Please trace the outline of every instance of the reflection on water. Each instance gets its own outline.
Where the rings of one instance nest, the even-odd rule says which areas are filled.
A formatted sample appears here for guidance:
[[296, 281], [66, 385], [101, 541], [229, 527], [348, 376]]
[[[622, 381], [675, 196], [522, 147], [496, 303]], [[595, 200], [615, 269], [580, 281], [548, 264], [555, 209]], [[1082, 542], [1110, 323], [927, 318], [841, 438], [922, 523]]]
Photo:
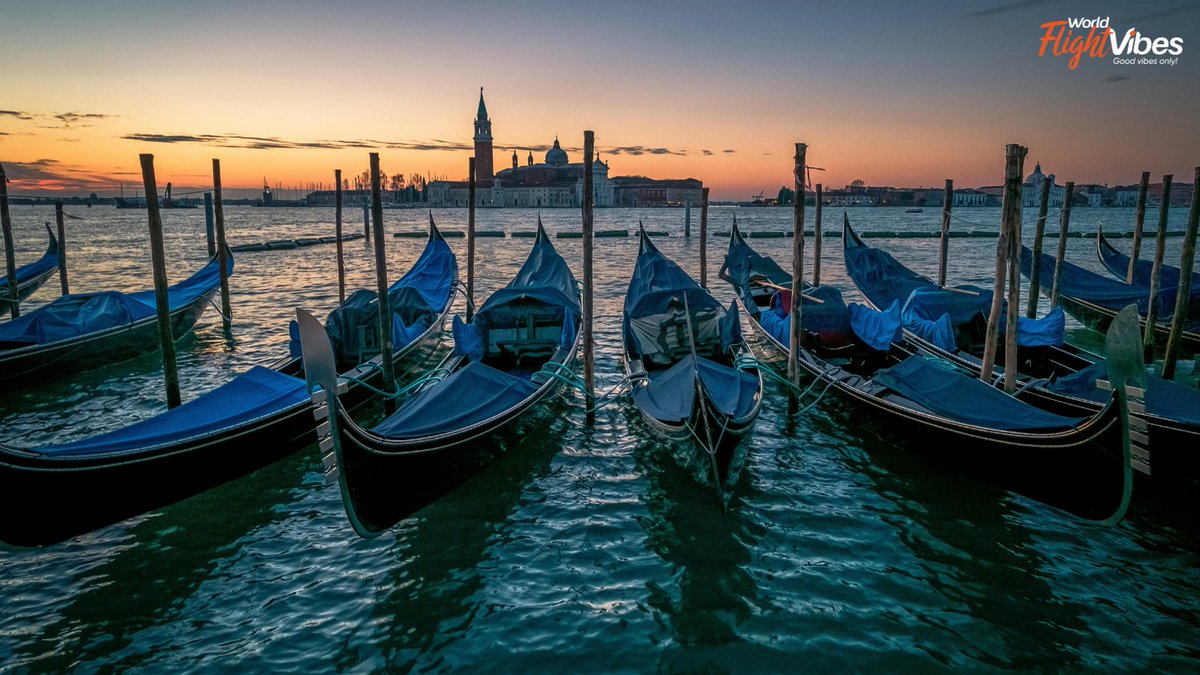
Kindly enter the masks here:
[[[324, 486], [315, 448], [207, 494], [46, 550], [0, 555], [0, 664], [39, 670], [139, 667], [146, 670], [431, 670], [612, 672], [853, 670], [904, 671], [1138, 669], [1195, 670], [1200, 663], [1200, 535], [1190, 497], [1137, 499], [1129, 519], [1116, 529], [1096, 528], [922, 456], [852, 405], [830, 394], [808, 414], [789, 417], [783, 389], [771, 383], [728, 514], [651, 439], [626, 402], [603, 408], [589, 429], [574, 393], [506, 437], [510, 452], [464, 487], [376, 541], [359, 540], [347, 524], [336, 488]], [[225, 342], [216, 312], [208, 312], [178, 352], [185, 401], [213, 388], [253, 363], [270, 362], [287, 351], [287, 324], [298, 305], [324, 316], [337, 301], [333, 245], [239, 255], [232, 283], [233, 341]], [[27, 445], [73, 439], [140, 420], [165, 407], [160, 366], [152, 355], [52, 383], [0, 393], [2, 439]], [[67, 223], [72, 287], [78, 291], [149, 289], [145, 213], [93, 208]], [[620, 382], [620, 309], [636, 252], [636, 238], [597, 239], [597, 378], [602, 391]], [[228, 208], [231, 243], [332, 234], [332, 210]], [[203, 212], [164, 211], [170, 278], [180, 279], [204, 260]], [[513, 276], [532, 240], [480, 239], [479, 300]], [[953, 239], [948, 276], [956, 282], [985, 282], [993, 269], [994, 240]], [[597, 212], [596, 229], [682, 230], [681, 211], [608, 209]], [[849, 217], [860, 230], [937, 230], [940, 213], [904, 214], [902, 209], [853, 209]], [[52, 208], [14, 208], [19, 260], [36, 259], [45, 243], [40, 228]], [[936, 274], [934, 239], [891, 239], [879, 243], [921, 273]], [[1133, 210], [1076, 209], [1072, 230], [1128, 229]], [[346, 246], [348, 287], [373, 287], [372, 249], [362, 241]], [[790, 209], [740, 209], [737, 220], [746, 232], [789, 229]], [[483, 210], [480, 229], [533, 231], [532, 211]], [[673, 236], [655, 243], [693, 275], [698, 274], [699, 240]], [[824, 245], [823, 277], [853, 298], [840, 259], [840, 240]], [[387, 239], [390, 270], [404, 270], [419, 253], [423, 239]], [[387, 211], [388, 230], [424, 230], [426, 213]], [[549, 231], [578, 230], [577, 211], [543, 212]], [[789, 261], [791, 240], [760, 238], [752, 242], [762, 253]], [[1097, 270], [1091, 240], [1070, 239], [1071, 260]], [[999, 219], [999, 209], [960, 209], [959, 216], [989, 230]], [[444, 231], [465, 230], [466, 211], [441, 209], [433, 214]], [[580, 240], [555, 239], [568, 263], [580, 270]], [[711, 230], [727, 231], [733, 209], [712, 208]], [[710, 271], [718, 269], [726, 241], [710, 240]], [[724, 303], [733, 293], [714, 277], [709, 286]], [[53, 298], [53, 282], [32, 297], [33, 304]], [[1177, 209], [1170, 227], [1181, 230], [1187, 213]], [[1170, 238], [1167, 253], [1177, 259], [1181, 238]], [[451, 237], [448, 244], [462, 257], [466, 241]]]

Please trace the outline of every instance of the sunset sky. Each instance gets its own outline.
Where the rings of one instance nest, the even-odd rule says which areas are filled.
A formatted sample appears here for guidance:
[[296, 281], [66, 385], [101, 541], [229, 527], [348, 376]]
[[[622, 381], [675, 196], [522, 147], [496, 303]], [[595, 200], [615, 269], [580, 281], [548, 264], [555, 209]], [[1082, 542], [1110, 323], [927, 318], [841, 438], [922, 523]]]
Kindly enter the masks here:
[[[286, 188], [331, 180], [335, 167], [349, 174], [366, 169], [369, 149], [380, 150], [384, 172], [465, 178], [479, 87], [484, 87], [495, 136], [497, 169], [509, 165], [512, 148], [540, 156], [557, 133], [576, 161], [584, 129], [592, 129], [614, 175], [702, 178], [718, 199], [743, 199], [789, 182], [793, 141], [808, 142], [810, 163], [827, 169], [814, 179], [838, 188], [857, 178], [876, 185], [988, 185], [1002, 181], [1004, 143], [1023, 143], [1047, 171], [1078, 182], [1133, 183], [1143, 170], [1189, 177], [1200, 160], [1200, 4], [1176, 1], [1135, 3], [1034, 0], [898, 3], [588, 2], [276, 2], [0, 2], [0, 156], [15, 195], [57, 189], [69, 194], [140, 189], [138, 153], [154, 152], [160, 185], [173, 180], [177, 190], [210, 185], [211, 158], [221, 158], [226, 190], [281, 184]], [[1066, 57], [1038, 56], [1043, 22], [1108, 15], [1119, 34], [1133, 26], [1149, 37], [1183, 37], [1185, 47], [1175, 66], [1113, 65], [1112, 54], [1069, 69]]]

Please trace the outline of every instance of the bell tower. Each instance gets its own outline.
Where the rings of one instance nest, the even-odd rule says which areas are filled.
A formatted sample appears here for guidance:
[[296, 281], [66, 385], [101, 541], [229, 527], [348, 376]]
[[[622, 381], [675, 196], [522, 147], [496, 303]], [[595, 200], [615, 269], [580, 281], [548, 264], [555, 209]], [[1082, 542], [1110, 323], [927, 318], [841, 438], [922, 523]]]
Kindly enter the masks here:
[[488, 116], [481, 86], [477, 115], [474, 124], [474, 134], [476, 166], [476, 182], [479, 187], [492, 187], [494, 175], [493, 156], [493, 139], [491, 131], [491, 122]]

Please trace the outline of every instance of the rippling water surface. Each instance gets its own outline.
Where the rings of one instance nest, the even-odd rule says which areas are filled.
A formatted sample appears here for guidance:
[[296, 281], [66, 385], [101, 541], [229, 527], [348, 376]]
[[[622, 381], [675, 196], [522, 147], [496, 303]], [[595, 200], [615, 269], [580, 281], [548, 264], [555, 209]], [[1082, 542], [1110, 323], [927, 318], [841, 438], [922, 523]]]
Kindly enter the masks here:
[[[604, 408], [591, 429], [571, 394], [523, 420], [507, 454], [476, 478], [375, 541], [358, 540], [346, 521], [336, 487], [325, 487], [315, 446], [256, 473], [173, 506], [42, 550], [0, 552], [0, 664], [25, 669], [343, 669], [618, 672], [673, 671], [915, 670], [1010, 669], [1200, 669], [1200, 561], [1194, 490], [1141, 488], [1129, 519], [1113, 529], [1094, 526], [923, 456], [919, 445], [832, 394], [806, 415], [787, 416], [784, 392], [772, 383], [730, 510], [673, 463], [626, 402]], [[287, 323], [297, 306], [327, 314], [337, 299], [334, 246], [238, 254], [232, 283], [233, 341], [228, 343], [212, 310], [178, 349], [184, 400], [196, 397], [249, 366], [286, 353]], [[26, 446], [70, 440], [129, 424], [165, 408], [160, 366], [152, 355], [0, 396], [2, 441]], [[145, 212], [67, 207], [84, 219], [68, 221], [72, 290], [138, 290], [150, 287]], [[637, 246], [633, 239], [597, 239], [598, 385], [605, 390], [620, 381], [618, 317]], [[226, 209], [230, 243], [332, 234], [332, 209]], [[682, 237], [682, 210], [598, 210], [597, 229], [634, 229], [638, 220], [673, 235], [656, 241], [662, 250], [697, 275], [700, 241]], [[203, 211], [164, 211], [171, 280], [183, 279], [204, 262]], [[530, 238], [479, 239], [478, 298], [505, 283], [524, 259]], [[948, 276], [958, 282], [988, 282], [993, 264], [994, 240], [954, 239]], [[936, 230], [938, 210], [850, 209], [859, 230]], [[40, 223], [54, 216], [50, 208], [13, 207], [20, 262], [34, 259], [45, 245]], [[875, 239], [921, 272], [936, 274], [936, 239]], [[1077, 209], [1072, 230], [1129, 230], [1132, 210]], [[346, 247], [349, 287], [373, 287], [372, 250], [360, 240]], [[739, 209], [739, 223], [747, 230], [789, 230], [790, 209]], [[533, 230], [533, 211], [481, 210], [479, 229]], [[417, 257], [423, 240], [387, 238], [387, 253], [394, 279]], [[960, 209], [955, 229], [996, 229], [998, 209]], [[823, 278], [848, 290], [837, 238], [826, 240]], [[423, 229], [425, 211], [386, 211], [387, 231]], [[708, 254], [712, 288], [726, 302], [732, 292], [716, 278], [726, 241], [713, 238]], [[544, 211], [550, 231], [578, 230], [577, 211]], [[1070, 239], [1070, 259], [1098, 270], [1091, 240]], [[759, 251], [790, 262], [790, 239], [755, 239]], [[434, 211], [443, 230], [465, 230], [465, 210]], [[578, 274], [581, 242], [558, 238], [556, 244]], [[710, 229], [727, 232], [734, 209], [712, 208]], [[30, 306], [55, 297], [55, 280], [33, 296]], [[465, 275], [465, 239], [449, 239]], [[1097, 338], [1074, 325], [1072, 338], [1096, 347]], [[348, 212], [348, 231], [362, 229], [358, 211]], [[1168, 259], [1177, 260], [1181, 239], [1168, 240]], [[1186, 214], [1177, 208], [1170, 227], [1182, 230]], [[828, 209], [827, 225], [840, 224], [840, 213]]]

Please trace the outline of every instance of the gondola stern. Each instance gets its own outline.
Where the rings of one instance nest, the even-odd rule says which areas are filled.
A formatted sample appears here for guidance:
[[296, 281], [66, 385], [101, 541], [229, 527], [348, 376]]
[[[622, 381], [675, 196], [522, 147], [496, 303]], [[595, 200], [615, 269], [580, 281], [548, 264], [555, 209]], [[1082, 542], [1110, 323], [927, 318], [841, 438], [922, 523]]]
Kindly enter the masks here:
[[1103, 522], [1108, 525], [1114, 525], [1122, 520], [1127, 512], [1132, 496], [1134, 470], [1150, 474], [1150, 455], [1147, 421], [1134, 411], [1144, 411], [1144, 401], [1148, 380], [1142, 360], [1142, 338], [1136, 304], [1123, 308], [1112, 321], [1106, 335], [1105, 349], [1109, 385], [1117, 402], [1121, 429], [1123, 484], [1122, 499], [1115, 512]]

